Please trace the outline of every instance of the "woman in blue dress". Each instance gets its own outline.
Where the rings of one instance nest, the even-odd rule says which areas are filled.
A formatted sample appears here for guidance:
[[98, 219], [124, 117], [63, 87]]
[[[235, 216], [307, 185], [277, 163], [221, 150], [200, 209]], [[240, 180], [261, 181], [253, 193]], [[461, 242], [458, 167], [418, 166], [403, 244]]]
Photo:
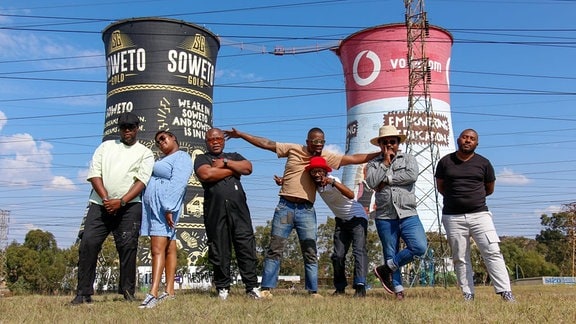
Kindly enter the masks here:
[[[179, 150], [179, 144], [175, 135], [167, 131], [158, 131], [155, 136], [155, 143], [164, 156], [155, 162], [151, 178], [147, 185], [142, 198], [143, 212], [141, 231], [141, 236], [149, 236], [151, 240], [152, 270], [152, 284], [149, 292], [139, 308], [154, 308], [162, 299], [174, 297], [174, 282], [177, 260], [176, 233], [175, 226], [178, 221], [188, 181], [193, 171], [193, 164], [189, 154]], [[163, 272], [165, 272], [166, 282], [166, 291], [159, 296], [158, 292]]]

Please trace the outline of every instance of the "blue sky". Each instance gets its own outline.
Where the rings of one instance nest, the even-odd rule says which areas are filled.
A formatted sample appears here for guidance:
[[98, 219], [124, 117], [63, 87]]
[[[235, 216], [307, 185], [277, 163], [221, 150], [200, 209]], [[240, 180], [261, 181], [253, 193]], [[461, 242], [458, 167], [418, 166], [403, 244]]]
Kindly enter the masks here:
[[[159, 1], [5, 0], [0, 5], [0, 208], [10, 211], [9, 240], [21, 242], [28, 230], [37, 228], [54, 233], [60, 247], [68, 247], [74, 242], [86, 205], [90, 187], [85, 178], [91, 154], [102, 138], [106, 105], [106, 74], [102, 30], [117, 20], [151, 16], [177, 19], [203, 26], [221, 38], [214, 91], [213, 125], [227, 130], [232, 127], [277, 141], [303, 143], [308, 129], [318, 126], [324, 130], [331, 149], [344, 152], [346, 129], [346, 97], [342, 67], [337, 56], [329, 50], [304, 52], [311, 48], [325, 49], [359, 30], [383, 24], [404, 23], [404, 2], [399, 0], [379, 1], [344, 0], [340, 1]], [[499, 234], [533, 237], [540, 231], [540, 214], [555, 212], [575, 199], [576, 123], [576, 68], [572, 61], [576, 51], [575, 1], [534, 0], [530, 1], [430, 1], [425, 4], [430, 24], [447, 29], [454, 38], [450, 71], [452, 124], [455, 134], [466, 128], [474, 128], [481, 134], [478, 152], [493, 161], [498, 177], [495, 194], [488, 200]], [[240, 140], [227, 141], [226, 151], [238, 151], [254, 163], [254, 173], [243, 179], [255, 225], [261, 225], [271, 218], [277, 199], [277, 189], [271, 175], [282, 173], [284, 162], [270, 152], [257, 149]], [[331, 213], [320, 201], [316, 207], [320, 223]], [[270, 54], [277, 47], [293, 49], [297, 54], [279, 56]]]

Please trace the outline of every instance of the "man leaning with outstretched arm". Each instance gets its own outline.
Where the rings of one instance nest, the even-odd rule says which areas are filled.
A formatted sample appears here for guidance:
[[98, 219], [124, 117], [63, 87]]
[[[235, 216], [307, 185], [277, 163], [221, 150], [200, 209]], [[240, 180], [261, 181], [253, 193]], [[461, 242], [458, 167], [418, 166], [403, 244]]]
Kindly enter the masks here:
[[303, 255], [305, 270], [305, 288], [312, 297], [321, 297], [318, 293], [318, 266], [316, 241], [317, 237], [317, 223], [314, 205], [316, 194], [316, 185], [311, 177], [305, 170], [312, 156], [323, 156], [329, 167], [337, 169], [344, 165], [364, 163], [379, 155], [379, 152], [367, 154], [342, 155], [323, 150], [325, 143], [324, 132], [319, 128], [311, 128], [307, 134], [306, 145], [287, 143], [278, 143], [265, 138], [254, 136], [234, 129], [224, 132], [227, 138], [240, 138], [257, 147], [271, 151], [277, 154], [278, 158], [287, 158], [283, 175], [283, 181], [279, 194], [280, 198], [273, 217], [270, 243], [265, 256], [261, 287], [261, 298], [268, 298], [272, 297], [270, 289], [275, 288], [277, 284], [281, 259], [287, 239], [292, 230], [296, 229]]

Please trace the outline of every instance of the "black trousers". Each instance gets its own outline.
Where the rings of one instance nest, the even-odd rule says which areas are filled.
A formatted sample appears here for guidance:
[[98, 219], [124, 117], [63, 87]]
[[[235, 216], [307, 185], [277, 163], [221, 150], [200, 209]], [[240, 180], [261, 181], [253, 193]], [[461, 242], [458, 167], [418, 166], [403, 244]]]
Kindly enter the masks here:
[[237, 202], [230, 200], [225, 200], [220, 203], [209, 204], [210, 207], [205, 210], [204, 219], [209, 248], [208, 253], [209, 260], [213, 267], [214, 275], [214, 284], [217, 289], [225, 288], [229, 288], [231, 283], [231, 272], [230, 268], [232, 253], [232, 245], [234, 249], [239, 270], [242, 280], [247, 290], [258, 287], [258, 281], [256, 269], [257, 261], [255, 247], [255, 239], [249, 211], [245, 201]]
[[108, 214], [103, 206], [95, 204], [91, 204], [87, 213], [83, 231], [80, 238], [78, 270], [78, 278], [77, 295], [93, 295], [97, 261], [100, 252], [104, 241], [109, 234], [113, 233], [114, 240], [119, 257], [120, 265], [120, 277], [118, 289], [118, 293], [123, 294], [126, 292], [134, 296], [136, 285], [136, 263], [139, 233], [140, 232], [142, 213], [142, 207], [141, 203], [130, 203], [120, 209], [116, 215]]
[[335, 225], [333, 252], [331, 258], [333, 263], [334, 275], [333, 283], [336, 290], [344, 290], [347, 285], [346, 268], [346, 256], [350, 246], [352, 243], [352, 253], [354, 257], [354, 265], [353, 288], [356, 288], [358, 284], [366, 285], [367, 278], [368, 260], [366, 243], [367, 237], [367, 230], [368, 222], [366, 218], [355, 217], [350, 220], [344, 221], [339, 218], [335, 219], [336, 227]]

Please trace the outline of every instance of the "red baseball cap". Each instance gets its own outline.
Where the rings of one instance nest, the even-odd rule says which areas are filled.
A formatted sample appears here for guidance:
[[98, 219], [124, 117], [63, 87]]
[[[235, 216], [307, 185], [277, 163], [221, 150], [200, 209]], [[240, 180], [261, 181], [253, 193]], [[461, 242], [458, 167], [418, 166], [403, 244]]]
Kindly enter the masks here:
[[315, 156], [310, 159], [310, 165], [306, 166], [305, 170], [308, 171], [311, 169], [317, 168], [321, 168], [325, 170], [327, 172], [331, 172], [332, 170], [327, 164], [326, 160], [322, 157], [318, 156]]

